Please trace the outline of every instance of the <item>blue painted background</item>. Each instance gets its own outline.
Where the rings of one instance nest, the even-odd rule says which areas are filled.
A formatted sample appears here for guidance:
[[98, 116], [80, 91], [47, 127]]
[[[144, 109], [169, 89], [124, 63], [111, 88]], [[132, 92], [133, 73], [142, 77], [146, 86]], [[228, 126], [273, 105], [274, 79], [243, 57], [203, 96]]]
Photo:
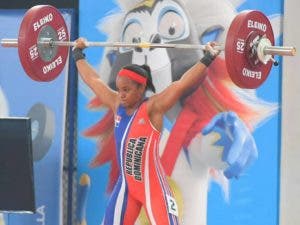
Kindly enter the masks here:
[[[257, 129], [254, 134], [259, 153], [259, 159], [246, 172], [238, 181], [234, 179], [230, 181], [230, 195], [229, 202], [226, 202], [223, 197], [222, 192], [218, 186], [214, 184], [211, 185], [208, 197], [208, 225], [234, 224], [235, 225], [278, 225], [279, 179], [280, 135], [280, 111], [262, 126]], [[80, 133], [88, 127], [98, 121], [102, 114], [99, 112], [91, 111], [86, 108], [88, 100], [79, 90], [78, 101], [78, 174], [87, 173], [91, 176], [93, 188], [89, 194], [86, 216], [89, 225], [98, 225], [102, 220], [107, 198], [105, 191], [107, 183], [108, 170], [108, 166], [92, 169], [88, 165], [96, 153], [96, 147], [95, 140], [85, 139]], [[113, 1], [106, 1], [86, 0], [80, 2], [79, 21], [79, 34], [89, 40], [105, 41], [105, 36], [98, 31], [96, 27], [98, 21], [110, 11], [117, 7]], [[258, 95], [265, 100], [280, 103], [280, 92], [281, 72], [280, 67], [273, 67], [273, 68], [267, 80], [257, 91]], [[280, 1], [265, 2], [257, 0], [247, 0], [237, 10], [252, 9], [261, 10], [267, 15], [283, 13], [282, 4], [284, 3]], [[96, 68], [100, 62], [103, 52], [103, 48], [90, 48], [86, 50], [87, 60]], [[278, 38], [277, 44], [281, 44], [281, 38]], [[280, 61], [279, 57], [275, 58]]]
[[[68, 64], [57, 79], [51, 82], [37, 82], [30, 79], [25, 73], [20, 63], [17, 48], [1, 48], [0, 61], [0, 85], [7, 99], [9, 107], [9, 117], [22, 117], [26, 116], [31, 107], [37, 103], [41, 103], [54, 113], [55, 121], [55, 134], [49, 150], [45, 156], [40, 160], [34, 162], [34, 172], [35, 192], [37, 213], [24, 215], [18, 214], [11, 214], [5, 216], [7, 225], [49, 225], [60, 224], [62, 217], [62, 166], [64, 143], [65, 134], [64, 130], [66, 115], [67, 86]], [[24, 10], [0, 10], [0, 39], [5, 38], [17, 38], [21, 21], [25, 12]], [[69, 30], [71, 22], [71, 16], [70, 12], [64, 12], [64, 17]]]

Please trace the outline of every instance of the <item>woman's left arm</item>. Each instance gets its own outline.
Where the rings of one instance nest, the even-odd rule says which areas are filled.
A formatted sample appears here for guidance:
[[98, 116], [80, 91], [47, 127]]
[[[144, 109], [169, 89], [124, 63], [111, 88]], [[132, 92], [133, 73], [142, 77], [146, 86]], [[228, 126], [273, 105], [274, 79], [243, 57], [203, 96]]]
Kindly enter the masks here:
[[157, 112], [164, 113], [168, 111], [179, 99], [185, 92], [189, 90], [193, 87], [200, 82], [202, 82], [206, 73], [205, 71], [206, 69], [218, 54], [220, 52], [213, 49], [214, 44], [208, 43], [206, 46], [206, 50], [204, 57], [187, 71], [183, 75], [178, 81], [175, 81], [164, 90], [160, 93], [154, 96], [152, 108]]

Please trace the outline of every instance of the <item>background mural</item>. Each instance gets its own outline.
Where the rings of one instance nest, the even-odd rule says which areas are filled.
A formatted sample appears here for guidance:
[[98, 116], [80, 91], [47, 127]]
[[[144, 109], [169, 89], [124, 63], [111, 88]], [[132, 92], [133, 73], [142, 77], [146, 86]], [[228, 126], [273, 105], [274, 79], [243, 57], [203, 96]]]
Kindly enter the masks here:
[[[29, 116], [34, 118], [33, 129], [34, 144], [40, 146], [42, 138], [44, 146], [41, 151], [34, 151], [35, 184], [37, 199], [37, 213], [33, 215], [24, 215], [0, 214], [0, 225], [15, 224], [62, 224], [61, 174], [62, 168], [62, 152], [65, 134], [67, 78], [69, 71], [66, 67], [61, 76], [53, 82], [45, 84], [32, 81], [25, 75], [18, 58], [16, 49], [1, 49], [0, 80], [0, 117], [13, 116]], [[280, 63], [279, 68], [274, 66], [268, 79], [255, 93], [255, 99], [269, 110], [265, 115], [261, 116], [252, 133], [255, 140], [258, 152], [258, 157], [241, 175], [238, 179], [225, 180], [219, 170], [209, 170], [209, 177], [206, 188], [201, 189], [205, 201], [193, 201], [203, 208], [195, 213], [190, 210], [186, 211], [196, 217], [200, 215], [202, 219], [196, 219], [197, 224], [217, 225], [230, 223], [235, 224], [279, 224], [279, 165], [281, 138], [280, 128], [281, 118], [281, 85], [282, 61], [281, 57], [275, 57]], [[97, 102], [92, 101], [93, 95], [88, 88], [79, 81], [78, 106], [78, 199], [77, 223], [86, 222], [93, 225], [101, 223], [109, 194], [107, 190], [110, 183], [111, 164], [107, 163], [92, 167], [95, 158], [99, 152], [100, 138], [96, 135], [87, 136], [87, 130], [97, 124], [106, 112], [105, 109], [97, 108]], [[206, 25], [211, 21], [225, 25], [240, 11], [250, 9], [260, 10], [268, 16], [272, 23], [275, 34], [276, 44], [282, 44], [282, 31], [283, 1], [275, 1], [270, 4], [256, 0], [246, 0], [210, 1], [212, 9], [205, 5], [205, 1], [187, 0], [160, 0], [164, 4], [174, 6], [172, 2], [178, 3], [184, 10], [179, 12], [188, 14], [188, 23], [197, 31], [193, 34], [201, 34], [202, 24]], [[92, 40], [103, 41], [110, 39], [121, 40], [123, 27], [118, 26], [117, 19], [119, 14], [120, 21], [125, 18], [121, 11], [128, 12], [141, 0], [134, 0], [98, 1], [92, 0], [86, 0], [80, 2], [79, 15], [79, 23], [80, 35]], [[112, 67], [115, 71], [120, 65], [112, 64], [116, 58], [116, 54], [111, 49], [91, 48], [86, 50], [87, 59], [105, 78], [108, 83], [113, 76]], [[20, 23], [25, 10], [4, 10], [0, 9], [0, 38], [16, 37]], [[182, 189], [176, 178], [183, 177], [178, 171], [181, 162], [189, 156], [191, 160], [185, 165], [192, 166], [200, 165], [192, 151], [180, 151], [177, 163], [172, 176]], [[166, 143], [166, 139], [174, 127], [174, 120], [166, 117], [162, 150]], [[223, 43], [226, 35], [215, 32], [207, 32], [203, 37], [203, 42], [216, 38]], [[297, 187], [289, 184], [283, 179], [284, 192], [292, 199], [297, 199], [292, 191], [288, 191], [288, 187]], [[69, 28], [71, 21], [71, 15], [69, 11], [62, 10]], [[283, 207], [286, 220], [292, 221], [289, 212], [296, 208], [287, 208]], [[201, 51], [189, 56], [188, 60], [195, 61], [202, 55]], [[48, 136], [40, 136], [38, 127], [43, 124]], [[158, 57], [151, 61], [153, 67], [166, 59]], [[186, 146], [189, 150], [200, 147], [195, 138], [195, 145]], [[290, 154], [291, 146], [283, 143], [287, 150], [282, 154]], [[286, 163], [282, 166], [297, 172], [291, 168], [287, 160], [282, 160]], [[253, 92], [241, 91], [244, 96], [252, 96]], [[148, 24], [147, 31], [152, 29], [156, 26]], [[143, 2], [151, 5], [152, 0]], [[294, 105], [294, 100], [290, 100], [289, 104]], [[174, 54], [174, 59], [178, 59], [178, 55]], [[191, 198], [197, 199], [192, 193]], [[292, 61], [292, 66], [298, 63]], [[136, 57], [137, 62], [142, 58]], [[292, 136], [287, 132], [286, 137]], [[127, 49], [120, 49], [125, 53]], [[200, 190], [196, 187], [195, 193]], [[183, 172], [187, 171], [188, 166]]]
[[[280, 67], [273, 67], [268, 79], [261, 87], [256, 90], [257, 101], [264, 100], [263, 104], [271, 103], [265, 107], [273, 108], [278, 103], [279, 109], [271, 116], [264, 120], [256, 126], [253, 134], [258, 150], [258, 157], [244, 173], [237, 179], [228, 180], [218, 177], [214, 179], [209, 179], [207, 193], [207, 203], [199, 214], [207, 215], [206, 219], [196, 220], [198, 224], [216, 225], [221, 224], [266, 224], [273, 225], [278, 224], [279, 159], [280, 133], [280, 72]], [[98, 152], [99, 140], [97, 136], [90, 138], [84, 137], [84, 132], [98, 122], [106, 111], [93, 108], [91, 102], [93, 95], [85, 85], [79, 82], [78, 111], [78, 179], [82, 182], [79, 186], [78, 211], [78, 222], [86, 221], [90, 225], [99, 224], [102, 220], [107, 200], [109, 195], [106, 191], [109, 184], [110, 163], [92, 168], [91, 163], [95, 158]], [[204, 1], [185, 0], [181, 6], [190, 14], [194, 22], [198, 25], [197, 33], [202, 21], [209, 23], [209, 18], [214, 17], [218, 23], [223, 17], [228, 20], [237, 12], [248, 9], [260, 10], [269, 17], [272, 22], [277, 44], [281, 44], [281, 30], [282, 2], [276, 1], [272, 5], [255, 0], [247, 1], [217, 1], [210, 2], [214, 9], [209, 8]], [[116, 18], [105, 25], [105, 18], [114, 18], [109, 16], [120, 12], [120, 8], [127, 11], [140, 1], [122, 1], [114, 2], [110, 1], [100, 2], [90, 0], [80, 3], [79, 14], [79, 27], [80, 35], [90, 40], [104, 41], [108, 39], [121, 39], [121, 27], [115, 26]], [[101, 48], [91, 48], [86, 50], [87, 59], [109, 82], [110, 70], [108, 56], [116, 56]], [[173, 125], [172, 120], [166, 118], [166, 129], [170, 130]], [[214, 34], [205, 35], [206, 40], [212, 39]], [[220, 41], [224, 40], [225, 36], [220, 35]], [[174, 1], [162, 1], [170, 4]], [[155, 61], [152, 66], [159, 62]], [[84, 173], [88, 175], [81, 177]], [[202, 53], [195, 53], [195, 56]], [[275, 58], [281, 62], [280, 58]]]

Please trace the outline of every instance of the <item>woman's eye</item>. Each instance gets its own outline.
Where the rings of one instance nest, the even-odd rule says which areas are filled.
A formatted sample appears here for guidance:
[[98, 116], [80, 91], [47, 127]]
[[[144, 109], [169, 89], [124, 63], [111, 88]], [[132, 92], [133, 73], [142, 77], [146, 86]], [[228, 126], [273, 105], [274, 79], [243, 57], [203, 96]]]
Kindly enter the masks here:
[[129, 90], [128, 88], [123, 88], [122, 87], [121, 92], [127, 93]]

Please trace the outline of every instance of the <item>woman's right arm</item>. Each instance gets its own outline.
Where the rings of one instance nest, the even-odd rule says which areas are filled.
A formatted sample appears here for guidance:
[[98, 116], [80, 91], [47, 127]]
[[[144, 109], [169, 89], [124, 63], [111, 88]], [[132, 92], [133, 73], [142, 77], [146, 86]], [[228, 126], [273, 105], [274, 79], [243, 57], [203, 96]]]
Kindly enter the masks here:
[[82, 79], [93, 91], [100, 100], [102, 103], [104, 105], [115, 111], [118, 98], [117, 97], [117, 92], [111, 89], [107, 84], [102, 81], [100, 77], [92, 66], [86, 61], [84, 57], [81, 57], [76, 59], [76, 54], [80, 54], [85, 55], [80, 51], [87, 46], [84, 43], [84, 39], [78, 39], [77, 42], [77, 49], [73, 50], [74, 57], [78, 71]]

